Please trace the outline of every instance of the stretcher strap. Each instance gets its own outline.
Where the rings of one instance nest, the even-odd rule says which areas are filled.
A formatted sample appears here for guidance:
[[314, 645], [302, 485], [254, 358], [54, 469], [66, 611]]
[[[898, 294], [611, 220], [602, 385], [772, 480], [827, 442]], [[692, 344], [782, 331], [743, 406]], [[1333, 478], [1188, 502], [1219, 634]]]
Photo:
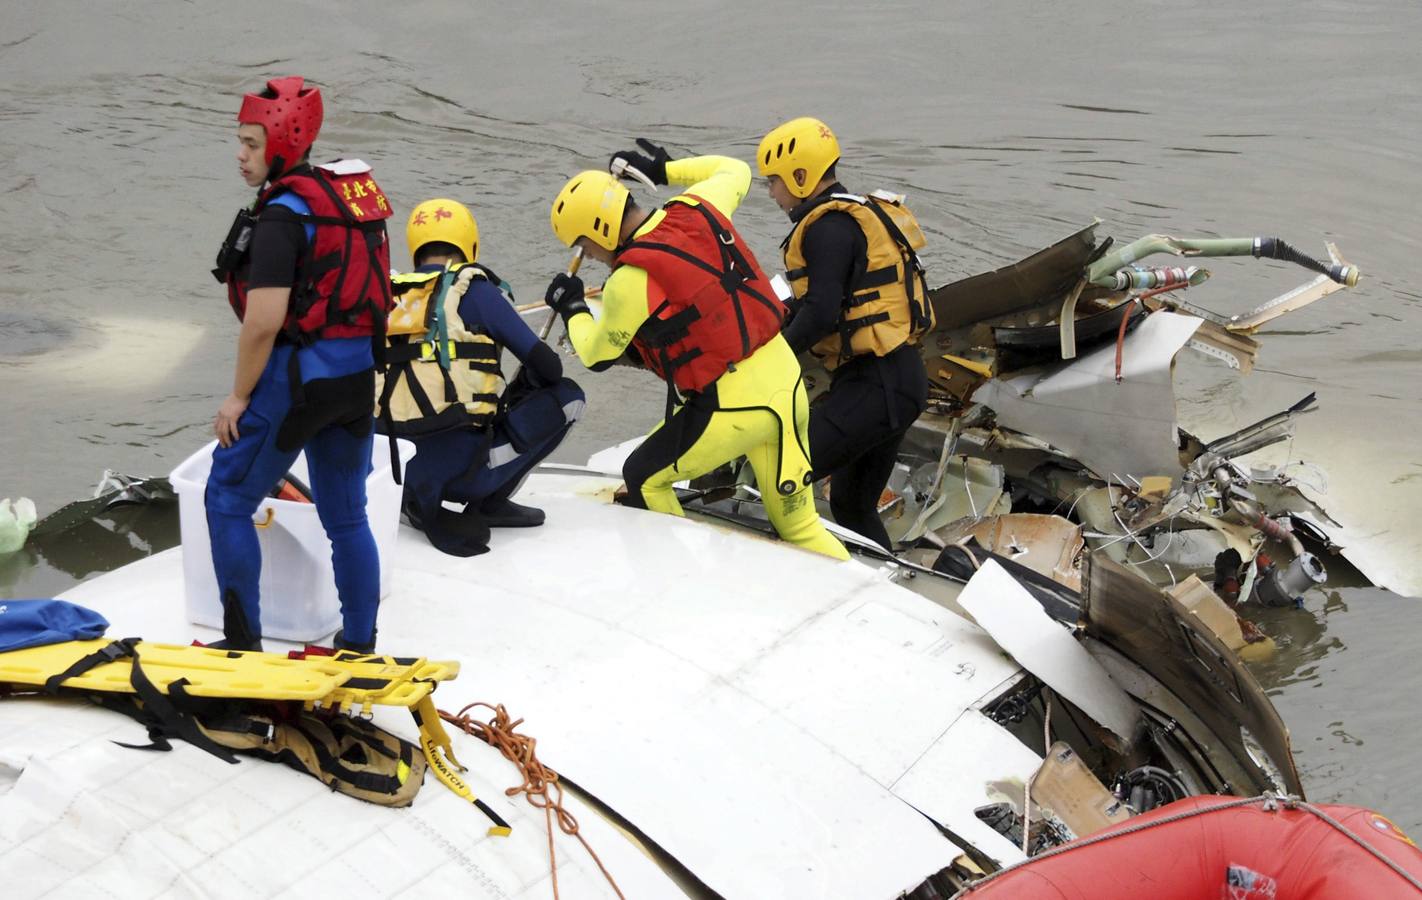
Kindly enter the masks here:
[[473, 804], [495, 824], [486, 832], [492, 836], [508, 836], [511, 832], [511, 826], [486, 804], [477, 798], [469, 786], [457, 773], [466, 771], [453, 754], [450, 740], [442, 725], [431, 696], [426, 695], [411, 711], [420, 732], [420, 743], [430, 768], [441, 782], [457, 795]]

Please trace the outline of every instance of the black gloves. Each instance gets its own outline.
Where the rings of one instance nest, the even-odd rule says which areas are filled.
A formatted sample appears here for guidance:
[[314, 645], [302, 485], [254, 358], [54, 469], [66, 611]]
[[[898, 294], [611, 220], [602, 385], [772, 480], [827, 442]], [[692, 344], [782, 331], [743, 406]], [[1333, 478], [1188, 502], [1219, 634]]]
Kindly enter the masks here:
[[646, 175], [657, 185], [668, 185], [666, 165], [671, 159], [665, 148], [653, 144], [645, 139], [639, 138], [635, 140], [642, 152], [629, 150], [619, 152], [612, 157], [608, 163], [611, 170], [613, 160], [620, 158]]
[[555, 276], [550, 283], [544, 297], [544, 302], [560, 314], [565, 323], [575, 314], [590, 312], [584, 298], [585, 292], [583, 282], [579, 277], [564, 272]]

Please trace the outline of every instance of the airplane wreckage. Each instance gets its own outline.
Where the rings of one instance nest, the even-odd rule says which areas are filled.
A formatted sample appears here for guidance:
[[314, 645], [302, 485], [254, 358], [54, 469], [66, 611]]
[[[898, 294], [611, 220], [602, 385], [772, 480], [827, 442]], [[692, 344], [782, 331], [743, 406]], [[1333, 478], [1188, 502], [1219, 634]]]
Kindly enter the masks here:
[[[1273, 239], [1188, 241], [1154, 236], [1114, 250], [1091, 226], [1019, 263], [932, 291], [939, 326], [920, 346], [932, 380], [931, 407], [911, 432], [881, 505], [895, 552], [838, 529], [856, 559], [843, 564], [767, 538], [754, 488], [725, 471], [684, 486], [685, 520], [614, 504], [626, 443], [594, 455], [585, 466], [541, 466], [518, 496], [548, 510], [543, 528], [500, 536], [488, 556], [465, 560], [441, 555], [411, 529], [400, 527], [380, 623], [382, 646], [445, 659], [435, 701], [469, 685], [523, 716], [568, 788], [564, 803], [600, 856], [589, 859], [565, 823], [522, 801], [510, 756], [459, 733], [421, 747], [446, 786], [454, 748], [471, 766], [460, 777], [488, 804], [484, 818], [452, 791], [424, 791], [401, 813], [360, 803], [278, 766], [245, 765], [234, 777], [222, 760], [196, 750], [142, 755], [101, 740], [131, 733], [132, 722], [62, 696], [0, 701], [0, 733], [15, 735], [0, 751], [0, 861], [22, 896], [96, 888], [123, 871], [136, 893], [287, 894], [311, 883], [378, 894], [450, 890], [477, 897], [545, 897], [561, 883], [584, 896], [932, 898], [1011, 891], [1024, 868], [1086, 858], [1124, 886], [1190, 854], [1193, 835], [1169, 838], [1170, 854], [1122, 842], [1192, 816], [1266, 816], [1257, 853], [1230, 839], [1239, 856], [1191, 896], [1223, 894], [1225, 886], [1283, 884], [1277, 862], [1301, 818], [1327, 816], [1348, 838], [1331, 876], [1388, 898], [1421, 886], [1422, 852], [1394, 838], [1375, 813], [1306, 804], [1283, 721], [1240, 658], [1263, 641], [1236, 610], [1251, 602], [1285, 606], [1326, 578], [1332, 521], [1282, 472], [1247, 463], [1247, 454], [1286, 438], [1313, 398], [1237, 432], [1206, 441], [1177, 429], [1171, 378], [1175, 355], [1189, 346], [1248, 372], [1258, 348], [1254, 329], [1358, 279], [1334, 248], [1322, 264]], [[66, 596], [105, 615], [118, 631], [164, 641], [216, 635], [186, 612], [183, 550], [174, 547], [84, 583]], [[1243, 316], [1218, 316], [1177, 296], [1208, 274], [1197, 266], [1133, 267], [1158, 252], [1286, 258], [1316, 271], [1319, 277]], [[108, 519], [163, 498], [162, 489], [121, 479], [96, 503]], [[413, 742], [425, 738], [398, 709], [364, 707], [372, 726]], [[275, 499], [263, 535], [275, 542], [295, 506]], [[268, 649], [329, 636], [325, 627], [269, 636]], [[45, 683], [0, 653], [0, 682]], [[303, 713], [338, 717], [349, 704], [306, 701]], [[263, 603], [283, 604], [280, 583], [264, 584]], [[146, 790], [158, 779], [181, 790]]]
[[[1157, 583], [1176, 586], [1194, 570], [1213, 570], [1213, 587], [1231, 604], [1252, 601], [1271, 606], [1299, 605], [1304, 591], [1327, 582], [1326, 560], [1347, 554], [1338, 537], [1343, 528], [1300, 488], [1311, 483], [1290, 470], [1319, 471], [1312, 463], [1250, 464], [1248, 455], [1292, 438], [1298, 418], [1316, 409], [1314, 395], [1233, 433], [1204, 440], [1178, 427], [1173, 379], [1176, 355], [1187, 347], [1249, 375], [1261, 346], [1254, 336], [1262, 326], [1357, 282], [1360, 273], [1328, 243], [1329, 263], [1314, 260], [1274, 237], [1190, 240], [1151, 234], [1122, 247], [1094, 237], [1099, 221], [1017, 263], [931, 290], [938, 326], [919, 345], [930, 380], [929, 406], [907, 437], [880, 511], [894, 546], [915, 563], [973, 566], [980, 554], [1002, 556], [1077, 591], [1084, 551], [1096, 551]], [[1311, 280], [1242, 314], [1222, 316], [1181, 296], [1211, 277], [1201, 265], [1146, 267], [1135, 264], [1158, 253], [1191, 260], [1242, 255], [1293, 262], [1317, 273]], [[830, 377], [820, 368], [805, 373], [812, 396], [827, 387]]]

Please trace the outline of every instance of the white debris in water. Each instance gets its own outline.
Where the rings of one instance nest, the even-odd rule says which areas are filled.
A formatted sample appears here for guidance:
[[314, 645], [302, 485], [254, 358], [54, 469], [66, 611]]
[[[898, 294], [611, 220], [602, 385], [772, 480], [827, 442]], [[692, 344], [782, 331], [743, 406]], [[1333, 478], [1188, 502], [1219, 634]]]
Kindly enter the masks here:
[[10, 498], [0, 499], [0, 554], [11, 553], [20, 549], [24, 544], [27, 537], [37, 518], [35, 505], [29, 498], [21, 497], [12, 503]]

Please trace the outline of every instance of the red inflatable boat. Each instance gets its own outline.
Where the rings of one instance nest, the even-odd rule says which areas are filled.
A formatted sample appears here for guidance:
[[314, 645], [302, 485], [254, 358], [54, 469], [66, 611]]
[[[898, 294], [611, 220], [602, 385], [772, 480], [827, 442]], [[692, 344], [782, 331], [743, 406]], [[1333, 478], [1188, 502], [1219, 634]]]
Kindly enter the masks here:
[[1247, 799], [1204, 795], [1183, 799], [1082, 839], [1052, 849], [960, 892], [958, 897], [974, 900], [1125, 900], [1343, 900], [1351, 898], [1414, 900], [1422, 895], [1422, 849], [1383, 815], [1358, 807], [1309, 803], [1266, 797]]

